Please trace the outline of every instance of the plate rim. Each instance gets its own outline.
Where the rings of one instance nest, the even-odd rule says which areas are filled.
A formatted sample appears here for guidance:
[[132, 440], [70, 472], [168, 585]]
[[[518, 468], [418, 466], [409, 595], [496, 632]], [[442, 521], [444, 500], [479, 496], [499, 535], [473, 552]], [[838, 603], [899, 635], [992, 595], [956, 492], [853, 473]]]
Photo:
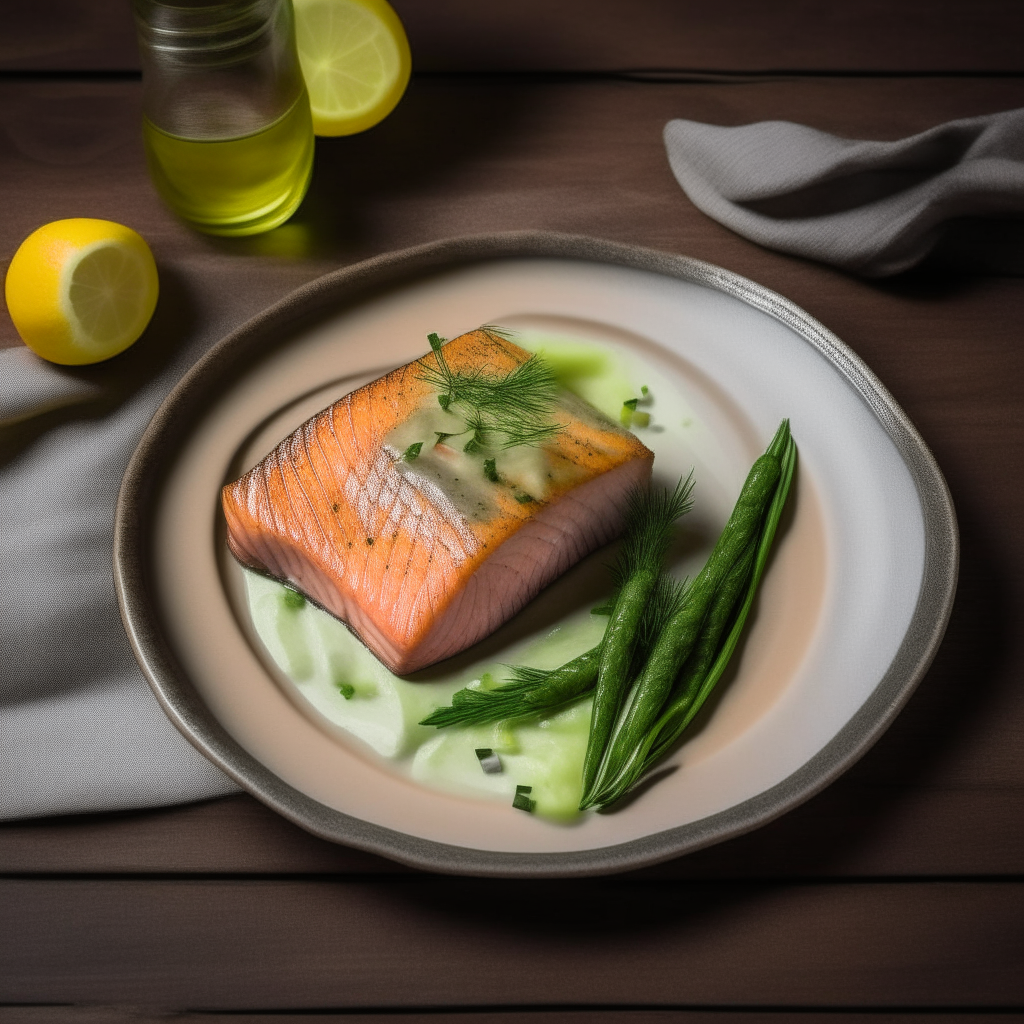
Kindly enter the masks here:
[[[544, 231], [515, 231], [454, 237], [386, 253], [328, 273], [296, 289], [225, 336], [185, 373], [158, 408], [129, 462], [119, 491], [115, 515], [113, 570], [119, 608], [134, 655], [163, 710], [186, 739], [244, 789], [289, 820], [317, 836], [422, 869], [449, 874], [502, 877], [565, 877], [609, 874], [652, 865], [734, 837], [764, 825], [816, 795], [863, 756], [894, 720], [930, 666], [944, 635], [955, 595], [959, 564], [959, 537], [953, 501], [935, 458], [904, 411], [868, 366], [832, 332], [785, 297], [736, 273], [694, 258], [588, 236]], [[834, 737], [800, 768], [763, 792], [705, 818], [611, 846], [559, 853], [510, 853], [475, 849], [416, 837], [327, 807], [283, 781], [232, 738], [202, 702], [160, 629], [149, 570], [148, 535], [154, 498], [178, 448], [174, 439], [187, 434], [193, 416], [242, 353], [252, 356], [274, 346], [284, 328], [293, 331], [304, 319], [312, 322], [329, 311], [364, 301], [375, 292], [449, 269], [499, 259], [555, 258], [620, 266], [696, 283], [739, 299], [784, 324], [821, 354], [857, 392], [891, 440], [910, 473], [922, 508], [925, 540], [923, 577], [912, 618], [893, 660], [875, 689]]]

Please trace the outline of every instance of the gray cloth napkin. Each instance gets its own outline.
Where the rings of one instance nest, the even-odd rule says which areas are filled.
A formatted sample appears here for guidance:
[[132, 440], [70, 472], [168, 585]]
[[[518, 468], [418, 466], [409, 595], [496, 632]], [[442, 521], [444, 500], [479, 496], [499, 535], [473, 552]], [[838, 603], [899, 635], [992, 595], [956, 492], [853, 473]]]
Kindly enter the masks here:
[[[115, 810], [189, 801], [231, 792], [236, 786], [189, 745], [163, 714], [132, 656], [118, 612], [112, 580], [112, 535], [116, 496], [127, 462], [156, 407], [182, 369], [180, 365], [149, 381], [141, 374], [132, 385], [130, 357], [121, 357], [120, 368], [78, 371], [51, 366], [24, 349], [0, 350], [0, 819], [89, 811]], [[129, 384], [117, 384], [119, 372]]]
[[1019, 273], [1024, 269], [1024, 231], [1019, 224], [993, 232], [966, 218], [1024, 217], [1024, 109], [952, 121], [893, 143], [846, 139], [791, 122], [771, 121], [730, 128], [683, 120], [669, 121], [663, 133], [672, 171], [689, 198], [703, 212], [747, 238], [769, 248], [822, 261], [865, 276], [893, 275], [915, 265], [938, 244], [952, 221], [955, 230], [942, 247], [948, 251], [971, 248], [961, 261], [967, 268]]

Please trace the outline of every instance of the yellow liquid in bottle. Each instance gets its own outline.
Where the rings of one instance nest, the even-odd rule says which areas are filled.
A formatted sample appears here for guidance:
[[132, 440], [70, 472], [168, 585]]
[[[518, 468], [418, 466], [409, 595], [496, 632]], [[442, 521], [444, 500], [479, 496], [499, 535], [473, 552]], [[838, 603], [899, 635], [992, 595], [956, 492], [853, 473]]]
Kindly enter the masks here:
[[227, 236], [250, 235], [270, 230], [289, 218], [304, 197], [311, 176], [314, 148], [311, 115], [307, 96], [304, 89], [295, 104], [280, 118], [255, 134], [219, 140], [193, 140], [170, 135], [143, 118], [143, 133], [152, 179], [165, 202], [181, 217], [205, 233]]

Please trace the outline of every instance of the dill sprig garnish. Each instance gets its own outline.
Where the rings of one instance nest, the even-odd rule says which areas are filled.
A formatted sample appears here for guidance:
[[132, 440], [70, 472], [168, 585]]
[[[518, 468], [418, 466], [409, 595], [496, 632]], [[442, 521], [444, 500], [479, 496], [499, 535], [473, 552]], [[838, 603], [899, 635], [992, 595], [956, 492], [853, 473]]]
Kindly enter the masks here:
[[[446, 359], [443, 350], [445, 339], [432, 332], [428, 337], [437, 366], [421, 365], [419, 377], [438, 391], [438, 404], [445, 410], [462, 414], [472, 435], [463, 448], [466, 453], [486, 453], [525, 445], [538, 447], [553, 439], [562, 428], [549, 420], [558, 398], [559, 385], [555, 371], [536, 354], [506, 373], [496, 372], [485, 366], [468, 370], [453, 370]], [[510, 333], [489, 325], [480, 329], [492, 340], [507, 340]]]

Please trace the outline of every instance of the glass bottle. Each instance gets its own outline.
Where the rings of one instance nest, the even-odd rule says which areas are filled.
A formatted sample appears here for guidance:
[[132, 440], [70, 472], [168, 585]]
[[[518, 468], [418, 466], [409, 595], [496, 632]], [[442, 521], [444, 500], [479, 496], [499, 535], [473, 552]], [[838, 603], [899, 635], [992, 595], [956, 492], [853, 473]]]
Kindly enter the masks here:
[[202, 232], [219, 235], [248, 235], [270, 230], [285, 221], [300, 204], [311, 178], [314, 144], [309, 103], [296, 52], [292, 0], [133, 0], [143, 69], [143, 132], [151, 176], [164, 201], [180, 216]]

